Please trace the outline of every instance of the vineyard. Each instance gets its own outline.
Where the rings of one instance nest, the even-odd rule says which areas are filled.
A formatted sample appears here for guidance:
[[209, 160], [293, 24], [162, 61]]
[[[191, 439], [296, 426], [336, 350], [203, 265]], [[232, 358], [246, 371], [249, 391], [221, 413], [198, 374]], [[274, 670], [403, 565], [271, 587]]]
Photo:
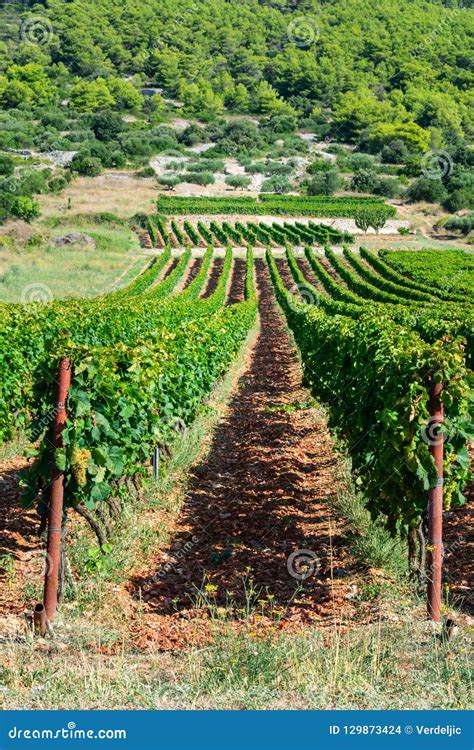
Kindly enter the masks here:
[[204, 214], [232, 214], [302, 216], [334, 218], [341, 217], [352, 217], [361, 206], [373, 206], [382, 207], [387, 218], [395, 216], [395, 208], [387, 205], [377, 197], [350, 197], [340, 198], [321, 196], [314, 197], [262, 194], [257, 198], [248, 197], [230, 198], [217, 198], [197, 197], [189, 198], [161, 195], [157, 202], [157, 210], [161, 213], [171, 215]]
[[385, 747], [469, 749], [474, 617], [474, 122], [471, 93], [473, 0], [329, 0], [191, 0], [7, 0], [0, 4], [0, 636], [0, 749], [53, 739], [58, 748], [91, 739], [128, 748], [282, 748], [319, 742], [323, 750]]
[[[331, 438], [337, 442], [350, 464], [351, 480], [379, 533], [401, 546], [414, 593], [440, 572], [441, 548], [428, 527], [427, 509], [442, 481], [443, 511], [448, 515], [465, 505], [470, 472], [469, 444], [472, 439], [473, 290], [469, 283], [470, 255], [446, 250], [437, 261], [445, 283], [438, 284], [430, 271], [431, 252], [355, 250], [352, 237], [315, 223], [206, 221], [155, 214], [142, 222], [156, 250], [146, 268], [128, 285], [96, 298], [26, 305], [3, 305], [0, 327], [0, 438], [6, 446], [20, 433], [28, 435], [28, 465], [20, 472], [24, 513], [37, 514], [43, 548], [47, 533], [48, 566], [44, 602], [36, 610], [52, 623], [58, 594], [62, 598], [94, 569], [102, 576], [117, 541], [154, 482], [164, 481], [180, 444], [204, 415], [219, 385], [242, 356], [255, 358], [232, 407], [235, 413], [216, 433], [211, 454], [193, 480], [184, 509], [173, 509], [173, 545], [155, 552], [156, 573], [142, 572], [128, 585], [142, 597], [152, 625], [140, 631], [141, 644], [152, 638], [165, 650], [194, 641], [202, 612], [223, 611], [235, 622], [263, 608], [262, 597], [278, 615], [260, 614], [261, 626], [291, 627], [332, 617], [336, 606], [354, 613], [348, 581], [330, 595], [323, 582], [310, 586], [316, 548], [321, 570], [345, 570], [347, 551], [321, 547], [321, 530], [330, 537], [339, 522], [326, 496], [306, 494], [290, 457], [298, 452], [306, 481], [332, 486], [332, 469], [314, 453], [314, 445], [324, 445], [323, 456], [332, 456]], [[77, 568], [77, 555], [68, 540], [79, 518], [97, 552], [90, 552], [85, 571]], [[450, 567], [450, 590], [469, 612], [472, 602], [463, 592], [464, 568], [457, 583]], [[321, 437], [309, 398], [323, 407], [332, 437]], [[430, 612], [436, 620], [448, 603], [445, 591]], [[295, 344], [301, 357], [302, 383], [295, 365]], [[281, 475], [281, 465], [296, 473], [294, 481]], [[189, 599], [199, 590], [201, 599], [189, 609]], [[274, 506], [275, 493], [283, 496], [281, 511]], [[44, 633], [44, 620], [38, 617], [35, 626]], [[433, 392], [437, 392], [438, 414], [433, 409]], [[297, 575], [289, 567], [296, 555]], [[54, 543], [54, 530], [61, 531], [59, 543]], [[435, 448], [442, 444], [441, 462]]]
[[316, 223], [310, 220], [306, 223], [296, 222], [282, 222], [274, 221], [270, 224], [266, 222], [204, 222], [200, 220], [194, 223], [186, 219], [181, 223], [174, 219], [168, 224], [165, 218], [159, 215], [154, 215], [145, 220], [144, 224], [155, 246], [165, 248], [168, 244], [174, 248], [181, 248], [183, 243], [193, 247], [206, 247], [210, 244], [217, 246], [242, 248], [248, 245], [256, 247], [283, 247], [288, 244], [301, 247], [305, 244], [334, 244], [351, 243], [355, 240], [350, 233], [341, 231], [331, 226]]

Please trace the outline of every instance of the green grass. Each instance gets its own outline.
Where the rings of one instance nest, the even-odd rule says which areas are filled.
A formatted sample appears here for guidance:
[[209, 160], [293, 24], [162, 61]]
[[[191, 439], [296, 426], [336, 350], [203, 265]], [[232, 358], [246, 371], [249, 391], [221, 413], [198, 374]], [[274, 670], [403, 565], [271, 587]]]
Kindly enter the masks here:
[[0, 445], [0, 462], [8, 460], [20, 455], [23, 455], [24, 451], [28, 444], [28, 439], [26, 435], [20, 432], [13, 440]]
[[383, 524], [381, 520], [372, 520], [369, 512], [366, 507], [363, 494], [356, 491], [350, 472], [349, 461], [342, 463], [340, 470], [342, 475], [342, 489], [339, 489], [333, 501], [333, 510], [349, 522], [350, 532], [348, 532], [350, 546], [353, 553], [366, 567], [382, 568], [395, 578], [393, 579], [403, 586], [408, 572], [406, 542], [397, 537], [392, 537]]
[[[122, 285], [133, 279], [146, 263], [146, 258], [140, 248], [137, 238], [126, 225], [102, 223], [85, 222], [79, 218], [77, 222], [70, 218], [68, 224], [48, 221], [33, 241], [12, 243], [0, 237], [0, 301], [5, 302], [29, 301], [31, 293], [41, 284], [40, 293], [44, 299], [75, 297], [90, 297], [105, 293], [118, 282]], [[52, 237], [65, 235], [72, 232], [81, 232], [93, 239], [93, 244], [64, 247], [57, 247], [51, 244]]]
[[[256, 637], [251, 628], [237, 635], [229, 630], [218, 633], [212, 645], [173, 655], [130, 652], [121, 648], [120, 635], [112, 630], [95, 629], [91, 619], [81, 628], [72, 621], [68, 631], [58, 631], [49, 653], [40, 652], [33, 641], [7, 645], [4, 649], [4, 666], [0, 668], [0, 698], [4, 708], [57, 709], [158, 709], [391, 709], [466, 709], [472, 706], [472, 683], [469, 668], [469, 647], [463, 635], [443, 646], [427, 623], [413, 622], [412, 613], [406, 606], [399, 609], [398, 621], [382, 620], [347, 631], [343, 625], [327, 630], [308, 629], [302, 634], [285, 635], [274, 632], [265, 637]], [[116, 656], [96, 653], [114, 644]]]

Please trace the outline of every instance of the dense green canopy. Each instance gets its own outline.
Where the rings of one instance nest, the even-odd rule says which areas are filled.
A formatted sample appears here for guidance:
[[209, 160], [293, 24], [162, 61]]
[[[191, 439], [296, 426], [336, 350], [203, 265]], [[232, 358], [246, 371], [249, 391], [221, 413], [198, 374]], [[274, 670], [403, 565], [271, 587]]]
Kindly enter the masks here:
[[[458, 133], [472, 131], [472, 62], [473, 10], [459, 7], [458, 1], [444, 3], [419, 0], [331, 0], [327, 2], [279, 0], [146, 0], [50, 0], [42, 4], [21, 5], [23, 21], [32, 15], [45, 21], [40, 45], [32, 45], [11, 18], [0, 49], [0, 102], [7, 108], [25, 102], [48, 100], [71, 77], [89, 80], [115, 78], [113, 86], [97, 81], [92, 93], [77, 80], [72, 98], [77, 107], [94, 108], [94, 97], [105, 107], [120, 99], [139, 104], [116, 80], [138, 74], [164, 89], [164, 95], [183, 99], [189, 108], [220, 115], [224, 107], [237, 111], [270, 112], [288, 102], [298, 114], [323, 116], [329, 107], [334, 111], [334, 127], [346, 138], [356, 138], [362, 129], [375, 123], [417, 122], [420, 126]], [[40, 70], [23, 71], [26, 64], [38, 63], [51, 82], [42, 81]]]

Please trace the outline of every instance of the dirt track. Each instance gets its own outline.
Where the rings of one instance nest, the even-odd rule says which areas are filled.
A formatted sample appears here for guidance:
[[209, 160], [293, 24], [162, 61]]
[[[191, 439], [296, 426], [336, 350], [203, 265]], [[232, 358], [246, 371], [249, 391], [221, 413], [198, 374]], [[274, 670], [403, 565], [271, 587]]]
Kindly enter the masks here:
[[[282, 627], [299, 627], [312, 622], [329, 622], [352, 615], [352, 597], [361, 572], [351, 559], [345, 539], [345, 524], [333, 516], [329, 502], [337, 487], [337, 466], [328, 432], [317, 410], [308, 403], [308, 394], [301, 386], [301, 371], [297, 355], [275, 303], [264, 263], [257, 261], [257, 275], [260, 292], [261, 331], [248, 369], [240, 380], [227, 415], [215, 433], [209, 455], [193, 470], [186, 498], [176, 525], [171, 532], [171, 544], [159, 553], [149, 574], [134, 580], [135, 594], [146, 602], [146, 628], [140, 632], [141, 643], [148, 638], [159, 648], [172, 648], [191, 640], [205, 638], [208, 627], [202, 608], [196, 602], [200, 590], [218, 606], [224, 606], [231, 600], [235, 610], [246, 609], [249, 588], [255, 592], [251, 608], [259, 612], [260, 623], [266, 621], [272, 609], [280, 613]], [[298, 580], [299, 564], [306, 560], [309, 564], [307, 579]]]

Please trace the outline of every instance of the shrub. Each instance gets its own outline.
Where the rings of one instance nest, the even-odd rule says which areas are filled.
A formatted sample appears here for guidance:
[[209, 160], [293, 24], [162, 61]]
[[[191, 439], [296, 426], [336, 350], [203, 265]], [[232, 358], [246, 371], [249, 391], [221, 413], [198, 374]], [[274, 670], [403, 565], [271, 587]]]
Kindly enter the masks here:
[[164, 175], [157, 178], [157, 181], [159, 185], [170, 190], [174, 189], [182, 180], [179, 176], [169, 175]]
[[194, 184], [200, 185], [204, 186], [212, 184], [216, 181], [213, 174], [209, 172], [195, 172], [193, 173], [187, 173], [184, 177], [184, 181]]
[[329, 153], [338, 156], [347, 156], [349, 152], [348, 153], [348, 149], [339, 144], [335, 143], [331, 144], [325, 149], [327, 153]]
[[81, 154], [80, 152], [74, 156], [74, 157], [70, 163], [69, 168], [81, 175], [93, 177], [99, 175], [102, 171], [102, 166], [101, 162], [98, 158], [90, 156], [87, 154]]
[[25, 170], [20, 173], [19, 177], [20, 181], [18, 191], [23, 195], [31, 196], [35, 194], [47, 192], [47, 184], [51, 174], [51, 170]]
[[257, 150], [263, 146], [263, 141], [258, 127], [250, 120], [241, 120], [229, 123], [224, 128], [222, 134], [217, 141], [220, 150], [230, 155], [234, 155], [240, 153], [250, 153]]
[[101, 164], [106, 167], [111, 167], [111, 152], [106, 144], [98, 141], [95, 142], [91, 143], [88, 149], [88, 155], [95, 158], [100, 160]]
[[40, 209], [38, 204], [33, 199], [28, 196], [18, 196], [14, 202], [11, 211], [14, 216], [29, 222], [40, 215]]
[[68, 180], [62, 176], [57, 176], [59, 177], [54, 177], [49, 181], [48, 186], [48, 190], [53, 193], [58, 193], [62, 191], [68, 184]]
[[472, 192], [466, 189], [458, 189], [449, 194], [447, 198], [443, 203], [444, 208], [453, 213], [463, 209], [474, 207], [474, 196]]
[[322, 172], [332, 171], [333, 167], [332, 163], [328, 160], [322, 158], [315, 161], [308, 165], [307, 170], [308, 174], [313, 175]]
[[248, 188], [251, 182], [251, 178], [247, 177], [244, 175], [230, 175], [225, 178], [226, 184], [235, 189], [242, 188], [240, 189]]
[[278, 161], [268, 161], [264, 166], [265, 174], [269, 176], [278, 175], [289, 175], [293, 170], [293, 168], [290, 164]]
[[378, 177], [374, 171], [364, 169], [356, 172], [353, 176], [351, 182], [351, 190], [358, 192], [373, 193], [378, 181]]
[[186, 146], [193, 146], [199, 143], [203, 143], [205, 140], [205, 131], [203, 128], [193, 124], [191, 124], [182, 131], [177, 137], [179, 142]]
[[248, 164], [245, 168], [246, 172], [250, 174], [264, 174], [266, 169], [264, 162], [255, 162]]
[[413, 182], [407, 190], [407, 197], [411, 202], [426, 201], [433, 203], [441, 202], [445, 200], [447, 196], [447, 192], [444, 186], [440, 180], [421, 177]]
[[223, 172], [225, 165], [223, 161], [219, 159], [202, 159], [201, 161], [189, 163], [186, 167], [186, 171], [199, 173], [200, 172]]
[[171, 128], [164, 126], [160, 126], [152, 129], [150, 133], [149, 142], [153, 151], [158, 152], [165, 152], [172, 151], [180, 155], [180, 152], [178, 151], [179, 145], [176, 132]]
[[278, 135], [292, 133], [296, 130], [297, 124], [297, 120], [295, 116], [291, 114], [274, 114], [263, 126], [266, 134], [270, 135]]
[[123, 151], [130, 156], [151, 156], [153, 151], [153, 150], [147, 135], [144, 132], [139, 134], [122, 134], [120, 140]]
[[277, 175], [270, 178], [264, 181], [262, 185], [262, 192], [270, 192], [282, 194], [291, 191], [291, 184], [289, 180], [284, 176]]
[[449, 193], [448, 199], [443, 203], [447, 209], [453, 212], [466, 208], [474, 209], [474, 173], [471, 169], [455, 164], [453, 171], [446, 179], [446, 187]]
[[393, 198], [400, 194], [400, 185], [398, 180], [393, 178], [378, 178], [373, 191], [374, 194], [382, 196], [389, 198]]
[[341, 184], [341, 180], [337, 172], [330, 170], [332, 171], [323, 172], [315, 175], [308, 184], [307, 191], [308, 195], [330, 195], [334, 194]]
[[98, 140], [106, 142], [113, 140], [115, 140], [124, 128], [124, 124], [120, 115], [115, 112], [108, 110], [95, 113], [92, 118], [91, 128]]
[[65, 130], [68, 125], [68, 121], [65, 115], [61, 111], [53, 110], [43, 113], [41, 117], [41, 124], [45, 127], [51, 127], [58, 131]]
[[147, 178], [156, 176], [155, 175], [155, 170], [150, 166], [146, 166], [137, 173], [139, 177]]
[[405, 142], [400, 139], [394, 139], [393, 141], [383, 146], [381, 153], [381, 159], [383, 163], [390, 164], [404, 164], [408, 159], [410, 152]]
[[463, 216], [456, 216], [451, 218], [447, 220], [444, 226], [450, 231], [455, 231], [460, 233], [465, 236], [471, 232], [474, 228], [474, 211], [468, 214]]
[[362, 153], [358, 152], [354, 152], [347, 156], [345, 160], [347, 167], [349, 171], [359, 172], [365, 170], [371, 171], [374, 167], [374, 160], [369, 155]]
[[13, 158], [5, 154], [0, 154], [0, 175], [7, 177], [12, 175], [14, 171], [15, 163]]
[[123, 152], [119, 150], [115, 150], [110, 154], [109, 159], [109, 163], [107, 166], [118, 168], [125, 166], [127, 160], [126, 156]]

